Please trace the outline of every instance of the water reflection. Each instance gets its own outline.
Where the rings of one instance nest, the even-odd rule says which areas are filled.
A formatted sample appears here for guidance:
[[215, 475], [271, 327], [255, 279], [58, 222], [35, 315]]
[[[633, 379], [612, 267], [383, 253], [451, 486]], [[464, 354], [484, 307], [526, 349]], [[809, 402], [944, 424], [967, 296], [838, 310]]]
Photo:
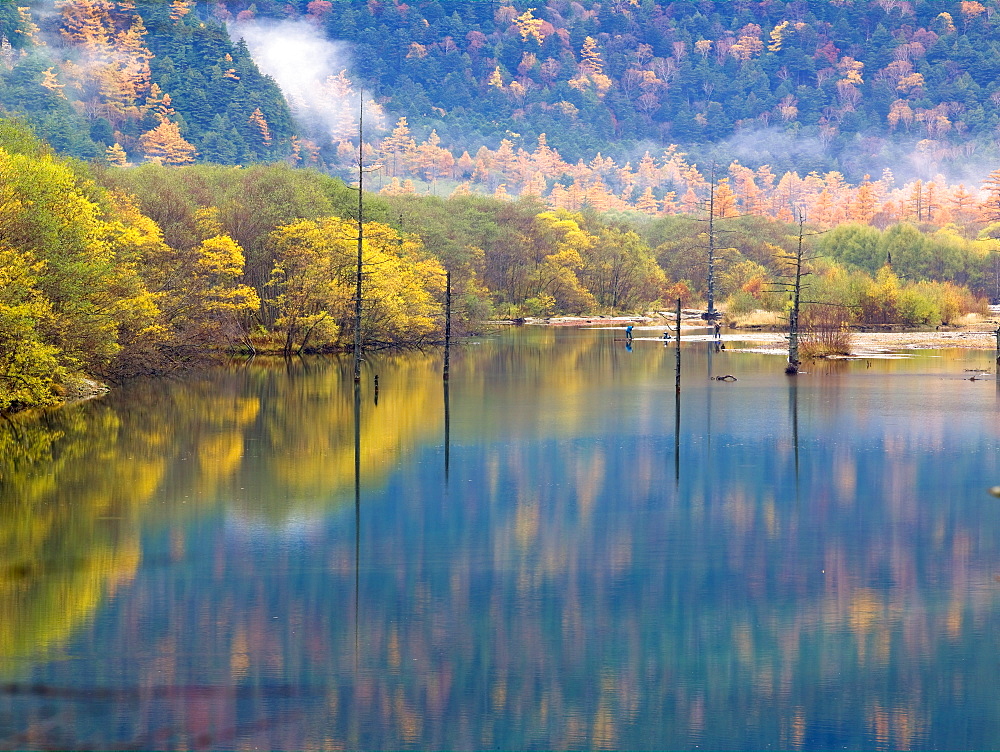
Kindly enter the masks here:
[[795, 479], [795, 487], [796, 491], [795, 498], [797, 504], [800, 498], [799, 492], [800, 488], [799, 436], [798, 403], [798, 381], [796, 373], [788, 379], [789, 405], [789, 411], [791, 431], [791, 438], [794, 455]]
[[[524, 331], [460, 348], [442, 391], [439, 353], [378, 358], [369, 363], [381, 380], [377, 405], [372, 380], [357, 386], [337, 361], [243, 364], [199, 381], [137, 388], [112, 399], [8, 426], [0, 435], [0, 536], [0, 747], [281, 748], [757, 748], [992, 747], [1000, 732], [993, 709], [1000, 519], [986, 489], [998, 482], [995, 390], [962, 378], [981, 356], [847, 363], [786, 380], [781, 358], [685, 345], [683, 393], [674, 389], [674, 353], [654, 342], [636, 341], [630, 354], [607, 332]], [[710, 380], [721, 361], [736, 383]]]
[[[360, 660], [359, 645], [360, 626], [359, 622], [360, 604], [361, 519], [361, 459], [362, 455], [361, 434], [361, 389], [359, 381], [355, 381], [353, 389], [354, 395], [354, 526], [355, 533], [354, 584], [354, 628], [355, 650], [355, 670]], [[375, 403], [377, 406], [378, 386], [378, 377], [375, 376]]]

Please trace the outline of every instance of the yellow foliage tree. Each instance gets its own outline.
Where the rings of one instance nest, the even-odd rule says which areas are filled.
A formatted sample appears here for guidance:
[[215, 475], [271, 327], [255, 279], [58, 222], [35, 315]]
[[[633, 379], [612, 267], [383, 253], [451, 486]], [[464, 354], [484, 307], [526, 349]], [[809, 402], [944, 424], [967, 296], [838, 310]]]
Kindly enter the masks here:
[[170, 16], [171, 20], [177, 22], [190, 12], [192, 4], [190, 0], [172, 0]]
[[878, 272], [875, 279], [869, 283], [861, 296], [859, 316], [861, 323], [872, 325], [885, 325], [895, 323], [898, 317], [898, 306], [900, 294], [899, 279], [887, 263]]
[[137, 264], [155, 301], [155, 308], [147, 308], [145, 317], [134, 316], [121, 332], [123, 351], [116, 362], [117, 370], [126, 375], [162, 372], [183, 364], [192, 357], [207, 358], [226, 350], [246, 337], [245, 319], [260, 306], [255, 290], [239, 282], [244, 270], [244, 256], [241, 248], [232, 238], [224, 234], [215, 208], [196, 212], [196, 228], [200, 242], [189, 248], [173, 248], [166, 244], [156, 223], [142, 215], [131, 198], [122, 194], [113, 193], [108, 196], [115, 218], [108, 239], [120, 261]]
[[119, 166], [125, 166], [127, 163], [127, 155], [124, 149], [118, 142], [106, 149], [106, 159], [111, 164]]
[[408, 162], [416, 147], [416, 143], [412, 136], [405, 117], [400, 117], [390, 135], [382, 139], [380, 149], [383, 159], [387, 163], [390, 176], [394, 177], [407, 167]]
[[52, 317], [51, 305], [38, 288], [38, 278], [44, 269], [44, 264], [35, 261], [31, 254], [0, 245], [0, 412], [27, 406], [40, 406], [56, 402], [52, 383], [63, 375], [57, 357], [57, 349], [45, 342], [39, 324], [47, 321]]
[[[353, 307], [354, 279], [357, 249], [357, 225], [339, 218], [332, 217], [318, 220], [307, 220], [279, 227], [271, 235], [277, 259], [269, 284], [275, 289], [276, 327], [283, 335], [285, 353], [339, 348], [353, 332]], [[363, 256], [365, 268], [363, 299], [362, 340], [369, 344], [396, 344], [421, 341], [440, 327], [440, 298], [444, 282], [444, 271], [437, 260], [426, 254], [416, 237], [402, 235], [385, 225], [373, 222], [365, 224], [363, 235]]]
[[527, 41], [530, 37], [540, 44], [544, 43], [544, 37], [541, 33], [541, 28], [544, 22], [540, 19], [535, 18], [533, 15], [534, 8], [529, 8], [522, 14], [514, 19], [514, 23], [517, 27], [523, 41]]
[[528, 280], [527, 293], [532, 298], [540, 300], [545, 296], [550, 297], [555, 310], [573, 313], [583, 313], [595, 309], [597, 304], [593, 296], [584, 286], [579, 276], [584, 266], [584, 256], [598, 240], [581, 227], [582, 217], [564, 212], [542, 212], [535, 217], [535, 242], [538, 258]]
[[790, 23], [786, 20], [785, 20], [774, 26], [770, 33], [770, 44], [768, 44], [768, 49], [773, 52], [777, 52], [781, 50], [784, 40], [784, 34]]
[[593, 74], [601, 74], [603, 71], [603, 61], [595, 39], [589, 36], [585, 38], [581, 51], [581, 65], [586, 68], [587, 72]]
[[487, 84], [491, 87], [503, 90], [505, 86], [499, 64], [490, 75], [487, 80]]
[[136, 270], [136, 260], [124, 254], [116, 243], [117, 226], [105, 218], [104, 209], [92, 200], [93, 187], [83, 185], [68, 165], [48, 156], [35, 157], [10, 154], [0, 148], [0, 236], [9, 247], [23, 254], [30, 252], [36, 260], [45, 262], [44, 273], [38, 273], [38, 288], [51, 305], [52, 315], [39, 324], [44, 341], [58, 349], [61, 363], [69, 368], [93, 372], [103, 370], [120, 349], [118, 341], [119, 329], [128, 321], [143, 318], [151, 312], [150, 301]]

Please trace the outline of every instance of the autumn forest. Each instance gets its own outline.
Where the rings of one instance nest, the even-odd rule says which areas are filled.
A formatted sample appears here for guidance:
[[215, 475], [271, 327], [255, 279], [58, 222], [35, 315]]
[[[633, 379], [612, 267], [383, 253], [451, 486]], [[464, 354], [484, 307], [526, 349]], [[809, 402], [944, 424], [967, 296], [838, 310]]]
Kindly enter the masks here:
[[[707, 289], [706, 245], [719, 250], [714, 296], [728, 317], [787, 310], [788, 253], [802, 237], [809, 247], [809, 301], [837, 304], [809, 312], [816, 326], [939, 326], [1000, 297], [1000, 85], [995, 74], [999, 17], [994, 2], [654, 2], [650, 0], [515, 2], [235, 2], [63, 0], [0, 8], [0, 412], [59, 403], [91, 384], [183, 369], [220, 354], [338, 352], [354, 339], [353, 290], [359, 221], [363, 229], [364, 285], [361, 337], [368, 349], [438, 342], [443, 335], [446, 274], [450, 273], [458, 332], [475, 331], [491, 318], [648, 312], [683, 304], [704, 308]], [[286, 38], [324, 54], [314, 77], [293, 81], [270, 45]], [[359, 140], [358, 102], [363, 98], [366, 121]]]

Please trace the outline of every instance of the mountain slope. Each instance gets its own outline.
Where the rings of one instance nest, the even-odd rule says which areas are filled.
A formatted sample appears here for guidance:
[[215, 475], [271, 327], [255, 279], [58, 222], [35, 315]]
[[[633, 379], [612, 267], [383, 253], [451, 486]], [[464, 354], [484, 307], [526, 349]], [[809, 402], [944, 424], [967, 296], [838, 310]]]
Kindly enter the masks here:
[[1000, 121], [1000, 20], [996, 2], [924, 2], [837, 0], [830, 2], [741, 1], [657, 2], [650, 0], [511, 2], [314, 1], [310, 2], [222, 2], [214, 12], [227, 20], [305, 18], [329, 38], [352, 43], [355, 75], [377, 93], [389, 111], [403, 115], [423, 136], [432, 127], [453, 151], [496, 145], [512, 133], [532, 145], [541, 133], [570, 161], [589, 160], [599, 151], [622, 159], [637, 145], [677, 143], [700, 154], [713, 155], [710, 145], [728, 141], [727, 158], [740, 157], [741, 141], [764, 129], [769, 137], [750, 142], [775, 169], [840, 169], [856, 180], [874, 171], [868, 160], [888, 160], [918, 148], [926, 165], [955, 165], [974, 153], [996, 157], [995, 133]]
[[[244, 46], [232, 43], [221, 23], [193, 12], [194, 4], [182, 2], [111, 2], [107, 0], [73, 0], [69, 2], [32, 4], [32, 16], [0, 9], [0, 112], [23, 117], [60, 152], [85, 159], [108, 157], [113, 161], [151, 159], [180, 164], [195, 159], [234, 164], [282, 158], [290, 152], [293, 127], [287, 105], [275, 83], [260, 73]], [[159, 127], [168, 122], [177, 129]]]

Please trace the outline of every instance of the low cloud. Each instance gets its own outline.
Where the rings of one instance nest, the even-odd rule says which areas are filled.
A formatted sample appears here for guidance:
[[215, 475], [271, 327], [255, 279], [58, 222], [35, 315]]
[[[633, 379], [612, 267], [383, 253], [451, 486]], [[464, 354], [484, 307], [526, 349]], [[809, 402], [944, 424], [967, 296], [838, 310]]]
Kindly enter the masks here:
[[[357, 138], [358, 93], [350, 78], [351, 54], [347, 44], [326, 39], [316, 27], [306, 21], [285, 21], [277, 23], [248, 22], [229, 24], [231, 38], [243, 39], [261, 71], [275, 80], [282, 91], [295, 117], [321, 145]], [[366, 101], [366, 122], [375, 123], [380, 113], [374, 105]]]
[[820, 138], [816, 128], [803, 128], [796, 133], [773, 127], [740, 132], [715, 144], [692, 147], [689, 159], [704, 164], [713, 160], [723, 169], [735, 160], [753, 169], [767, 163], [777, 175], [792, 171], [802, 176], [814, 171], [820, 174], [839, 170], [850, 182], [858, 182], [867, 174], [874, 180], [880, 179], [887, 168], [892, 172], [897, 185], [914, 180], [932, 180], [979, 185], [988, 173], [983, 164], [990, 159], [973, 159], [974, 154], [980, 151], [994, 153], [992, 144], [971, 142], [958, 147], [947, 142], [880, 134], [858, 135], [850, 139], [825, 141]]

